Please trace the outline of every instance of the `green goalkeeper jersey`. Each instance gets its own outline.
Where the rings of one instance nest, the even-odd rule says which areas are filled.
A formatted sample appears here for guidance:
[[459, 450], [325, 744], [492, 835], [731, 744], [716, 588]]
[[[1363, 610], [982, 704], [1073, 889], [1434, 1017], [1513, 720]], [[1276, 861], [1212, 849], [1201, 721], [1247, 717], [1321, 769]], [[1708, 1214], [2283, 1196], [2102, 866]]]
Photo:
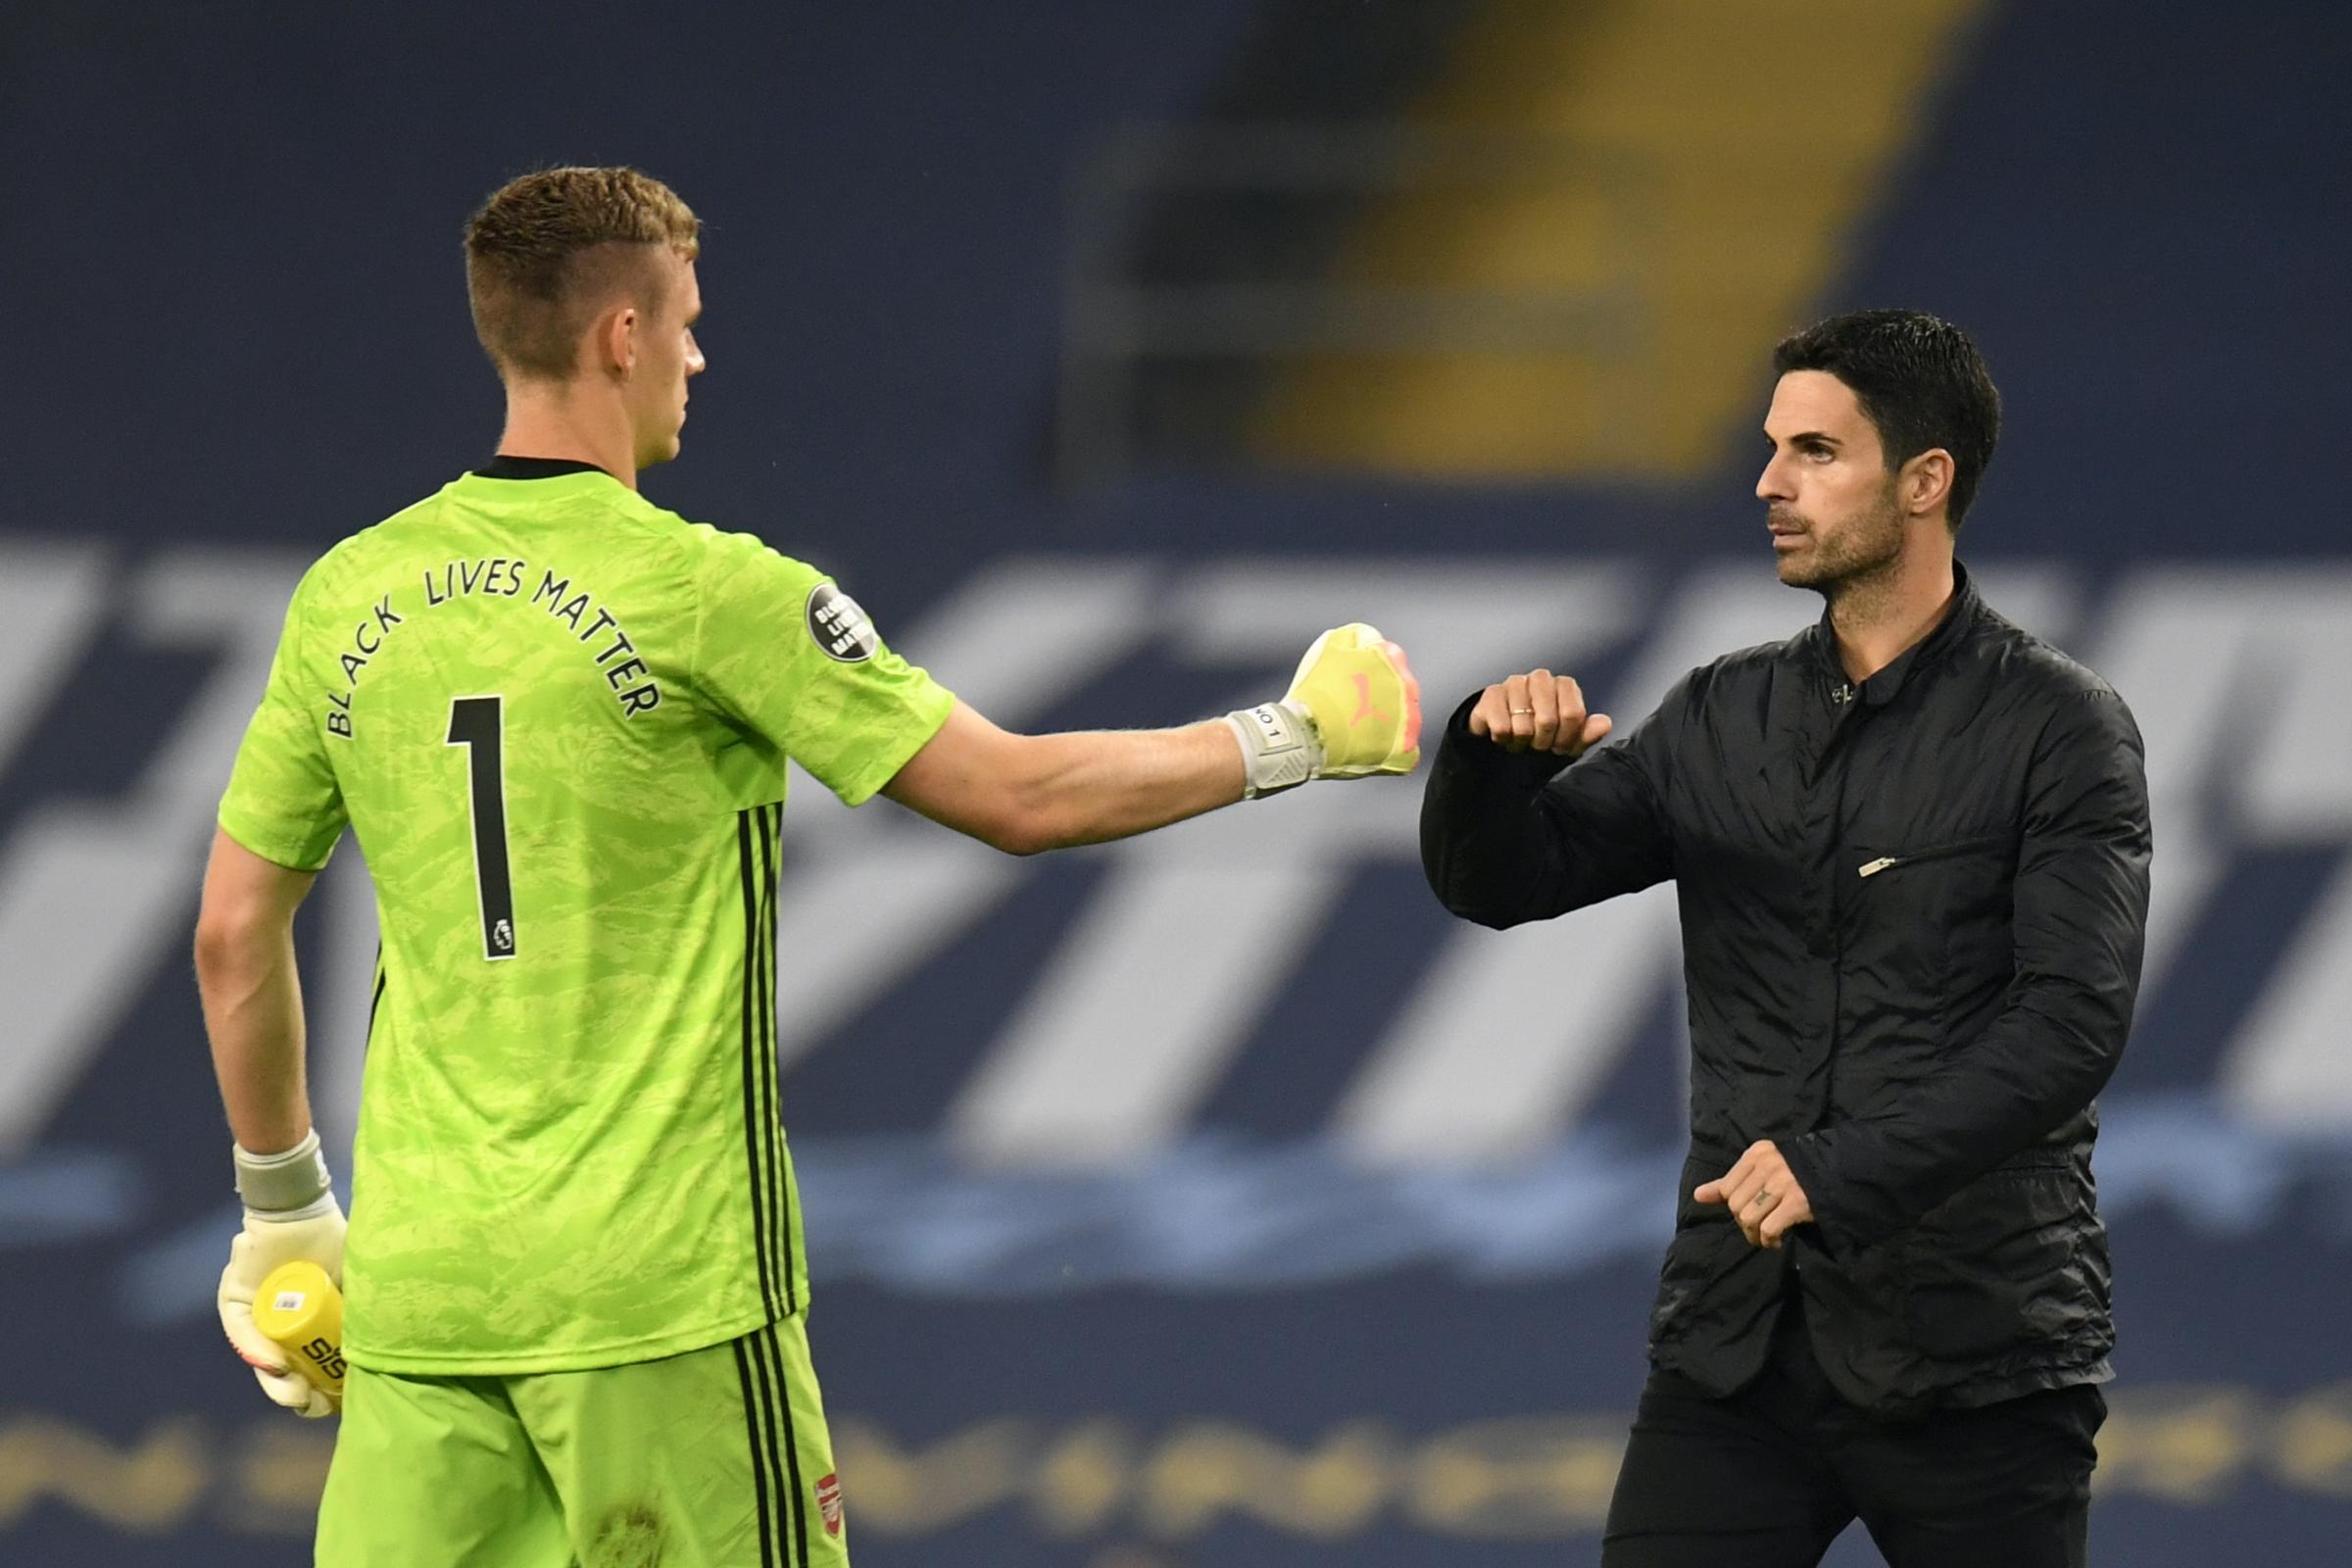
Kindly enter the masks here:
[[223, 830], [258, 856], [298, 870], [322, 866], [348, 821], [374, 882], [383, 948], [369, 1026], [346, 1266], [347, 1350], [358, 1364], [388, 1372], [529, 1373], [647, 1360], [724, 1341], [800, 1308], [808, 1292], [796, 1189], [777, 1110], [774, 907], [788, 757], [854, 806], [883, 787], [947, 719], [952, 695], [882, 646], [859, 608], [819, 572], [749, 537], [687, 522], [585, 466], [504, 459], [331, 549], [302, 579], [219, 815]]

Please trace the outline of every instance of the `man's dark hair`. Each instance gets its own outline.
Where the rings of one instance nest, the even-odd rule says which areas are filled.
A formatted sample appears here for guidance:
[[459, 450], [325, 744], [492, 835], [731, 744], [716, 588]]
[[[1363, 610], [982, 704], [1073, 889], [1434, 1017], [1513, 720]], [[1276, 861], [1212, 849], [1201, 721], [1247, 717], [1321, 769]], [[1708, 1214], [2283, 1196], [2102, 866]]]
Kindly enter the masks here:
[[1946, 519], [1956, 532], [1998, 443], [2000, 397], [1976, 347], [1961, 330], [1928, 313], [1881, 308], [1833, 317], [1782, 340], [1773, 354], [1776, 375], [1808, 369], [1830, 373], [1851, 389], [1882, 440], [1889, 472], [1922, 453], [1940, 446], [1955, 460]]

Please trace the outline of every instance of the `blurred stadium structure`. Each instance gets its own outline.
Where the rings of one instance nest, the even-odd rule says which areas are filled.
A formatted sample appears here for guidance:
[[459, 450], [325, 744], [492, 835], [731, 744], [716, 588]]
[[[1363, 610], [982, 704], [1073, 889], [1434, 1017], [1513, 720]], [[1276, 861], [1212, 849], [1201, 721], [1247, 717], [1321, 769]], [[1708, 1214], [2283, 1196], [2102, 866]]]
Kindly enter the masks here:
[[[2160, 856], [2142, 1021], [2106, 1105], [2099, 1163], [2124, 1334], [2093, 1542], [2105, 1563], [2333, 1565], [2352, 1542], [2352, 1351], [2333, 1327], [2352, 1280], [2352, 558], [2328, 462], [2351, 421], [2346, 138], [2332, 89], [2352, 69], [2352, 20], [2339, 7], [1944, 0], [1206, 0], [1191, 5], [875, 3], [704, 19], [619, 1], [489, 20], [442, 0], [378, 17], [17, 0], [0, 23], [14, 448], [0, 539], [0, 1561], [30, 1564], [298, 1563], [329, 1435], [270, 1416], [219, 1344], [210, 1298], [234, 1207], [184, 950], [209, 816], [297, 573], [317, 551], [486, 453], [497, 403], [465, 330], [454, 236], [480, 193], [534, 161], [634, 161], [672, 180], [708, 219], [706, 349], [685, 460], [647, 488], [687, 514], [750, 528], [842, 575], [898, 645], [1006, 724], [1132, 724], [1217, 710], [1263, 688], [1315, 627], [1364, 614], [1408, 645], [1437, 710], [1496, 672], [1548, 661], [1628, 717], [1692, 662], [1800, 626], [1815, 605], [1772, 584], [1748, 489], [1770, 341], [1830, 308], [1915, 303], [1969, 326], [2002, 381], [2010, 428], [1963, 545], [1996, 604], [2092, 661], [2133, 701], [2148, 739]], [[1681, 1145], [1675, 925], [1662, 894], [1504, 936], [1448, 922], [1419, 885], [1412, 787], [1313, 792], [1122, 847], [1014, 863], [879, 806], [850, 814], [808, 785], [788, 812], [781, 1047], [820, 1293], [812, 1321], [862, 1564], [1544, 1565], [1586, 1558], [1612, 1479]], [[317, 1090], [330, 1134], [347, 1139], [373, 929], [365, 870], [347, 846], [306, 917]]]

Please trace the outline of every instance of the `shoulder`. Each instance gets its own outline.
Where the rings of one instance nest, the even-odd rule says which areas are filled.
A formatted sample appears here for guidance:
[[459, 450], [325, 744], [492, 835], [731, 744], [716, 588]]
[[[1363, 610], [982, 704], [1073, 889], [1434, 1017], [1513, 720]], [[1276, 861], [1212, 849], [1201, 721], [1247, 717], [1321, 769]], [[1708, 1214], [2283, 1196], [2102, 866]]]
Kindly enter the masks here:
[[721, 632], [753, 626], [769, 629], [786, 619], [805, 623], [821, 644], [830, 640], [837, 617], [862, 615], [827, 573], [812, 564], [782, 553], [756, 534], [679, 520], [679, 548], [687, 554], [699, 613], [706, 624]]
[[298, 611], [328, 601], [340, 601], [353, 585], [372, 578], [384, 556], [400, 549], [421, 518], [430, 514], [438, 495], [421, 499], [383, 519], [345, 536], [320, 555], [303, 573], [293, 593], [292, 607]]
[[2124, 706], [2122, 695], [2097, 671], [2046, 640], [2015, 624], [1988, 606], [1979, 609], [1979, 623], [1971, 639], [1973, 656], [2007, 687], [2044, 699], [2055, 706], [2097, 705]]
[[754, 534], [681, 521], [683, 547], [693, 555], [698, 622], [717, 661], [729, 643], [771, 651], [773, 634], [787, 625], [805, 629], [808, 641], [792, 640], [790, 646], [813, 649], [834, 664], [854, 664], [869, 660], [882, 648], [872, 621], [861, 607], [817, 565], [780, 552]]
[[796, 586], [804, 590], [830, 580], [820, 568], [779, 551], [756, 534], [700, 522], [689, 522], [673, 514], [659, 513], [674, 533], [675, 547], [691, 560], [709, 587], [751, 586], [769, 591], [779, 585]]
[[2044, 639], [2015, 624], [1988, 607], [1983, 607], [1971, 644], [1972, 655], [1993, 686], [2040, 724], [2044, 733], [2057, 740], [2070, 737], [2140, 744], [2135, 720], [2123, 695], [2094, 669]]
[[412, 560], [420, 546], [447, 528], [446, 513], [454, 482], [416, 500], [388, 515], [344, 537], [329, 549], [306, 572], [297, 595], [332, 594], [363, 580], [372, 581], [387, 559]]
[[816, 567], [777, 552], [757, 534], [689, 519], [620, 487], [604, 486], [568, 501], [573, 511], [568, 522], [596, 541], [593, 553], [609, 562], [608, 570], [664, 594], [678, 612], [698, 619], [724, 615], [732, 607], [765, 607], [789, 600], [795, 610], [816, 585], [828, 580]]

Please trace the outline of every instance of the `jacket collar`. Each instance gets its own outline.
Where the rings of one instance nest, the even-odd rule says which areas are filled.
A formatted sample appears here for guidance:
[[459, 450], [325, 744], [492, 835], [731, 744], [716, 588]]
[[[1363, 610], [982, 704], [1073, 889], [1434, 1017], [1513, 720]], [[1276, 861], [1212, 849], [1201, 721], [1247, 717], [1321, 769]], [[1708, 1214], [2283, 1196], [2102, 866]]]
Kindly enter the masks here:
[[[1954, 591], [1950, 609], [1935, 629], [1862, 683], [1856, 694], [1870, 707], [1879, 707], [1892, 701], [1912, 674], [1936, 662], [1967, 634], [1983, 609], [1983, 601], [1964, 564], [1954, 559]], [[1836, 631], [1826, 607], [1814, 634], [1816, 656], [1837, 683], [1844, 683], [1845, 677], [1838, 657]]]

